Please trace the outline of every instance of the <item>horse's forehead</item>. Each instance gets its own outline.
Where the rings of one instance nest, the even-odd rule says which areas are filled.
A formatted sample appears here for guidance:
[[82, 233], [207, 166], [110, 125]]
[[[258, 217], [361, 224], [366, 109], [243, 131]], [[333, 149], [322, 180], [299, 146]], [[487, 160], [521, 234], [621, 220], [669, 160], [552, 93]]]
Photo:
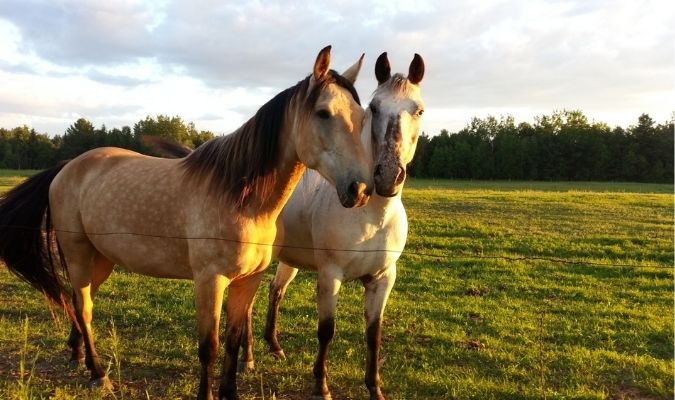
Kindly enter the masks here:
[[349, 91], [346, 89], [336, 84], [328, 84], [321, 93], [317, 101], [317, 105], [328, 106], [335, 112], [340, 112], [353, 113], [356, 108], [360, 108]]
[[418, 85], [408, 84], [409, 85], [408, 92], [408, 97], [421, 104], [423, 104], [423, 100], [422, 100], [420, 88]]
[[378, 88], [374, 94], [373, 100], [383, 104], [391, 104], [394, 106], [404, 106], [411, 103], [415, 103], [423, 105], [423, 100], [422, 100], [419, 86], [405, 81], [403, 88], [397, 88], [392, 85], [388, 85]]
[[[381, 117], [377, 119], [378, 123], [378, 127], [374, 131], [378, 137], [384, 138], [389, 125], [404, 115], [408, 115], [407, 119], [411, 118], [413, 113], [420, 108], [424, 108], [424, 103], [421, 97], [419, 86], [405, 81], [402, 87], [394, 85], [383, 85], [376, 90], [373, 96], [373, 104], [375, 104]], [[409, 129], [402, 129], [403, 137], [414, 132]], [[413, 127], [413, 125], [407, 124], [404, 126]], [[396, 137], [400, 140], [401, 136]]]
[[424, 104], [421, 98], [407, 95], [401, 95], [397, 96], [376, 99], [376, 104], [379, 110], [383, 115], [396, 116], [405, 113], [412, 114], [419, 108], [423, 108]]

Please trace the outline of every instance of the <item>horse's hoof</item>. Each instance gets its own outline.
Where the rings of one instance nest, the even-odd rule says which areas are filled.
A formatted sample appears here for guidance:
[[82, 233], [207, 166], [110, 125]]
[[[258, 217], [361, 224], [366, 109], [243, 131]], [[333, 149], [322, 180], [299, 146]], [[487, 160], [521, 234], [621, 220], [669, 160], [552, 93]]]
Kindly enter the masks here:
[[225, 390], [219, 389], [218, 398], [220, 400], [239, 400], [239, 398], [238, 393], [234, 390]]
[[239, 360], [238, 365], [237, 371], [240, 373], [246, 373], [251, 372], [255, 370], [255, 363], [253, 360], [249, 361], [243, 361]]
[[70, 369], [75, 370], [79, 369], [84, 363], [85, 362], [84, 358], [80, 359], [73, 359], [69, 360], [68, 365]]
[[108, 377], [106, 376], [99, 378], [90, 380], [88, 385], [90, 389], [100, 389], [106, 391], [112, 391], [113, 387], [112, 383]]
[[310, 396], [310, 400], [332, 400], [332, 397], [330, 393], [326, 394], [319, 395], [313, 394]]
[[370, 387], [368, 388], [370, 393], [369, 400], [386, 400], [381, 391], [379, 387]]
[[273, 351], [272, 350], [271, 355], [275, 358], [279, 360], [286, 360], [286, 357], [284, 351], [280, 349], [281, 350]]

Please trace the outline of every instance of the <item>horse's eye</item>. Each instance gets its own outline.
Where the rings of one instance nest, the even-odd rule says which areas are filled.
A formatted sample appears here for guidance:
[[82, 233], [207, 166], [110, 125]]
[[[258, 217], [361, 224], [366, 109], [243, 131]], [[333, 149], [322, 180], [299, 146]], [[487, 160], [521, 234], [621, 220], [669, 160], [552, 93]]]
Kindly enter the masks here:
[[370, 104], [370, 107], [372, 114], [377, 114], [378, 110], [376, 106], [374, 104]]
[[328, 119], [330, 118], [330, 114], [328, 110], [322, 109], [317, 111], [316, 110], [316, 114], [319, 118], [324, 119]]

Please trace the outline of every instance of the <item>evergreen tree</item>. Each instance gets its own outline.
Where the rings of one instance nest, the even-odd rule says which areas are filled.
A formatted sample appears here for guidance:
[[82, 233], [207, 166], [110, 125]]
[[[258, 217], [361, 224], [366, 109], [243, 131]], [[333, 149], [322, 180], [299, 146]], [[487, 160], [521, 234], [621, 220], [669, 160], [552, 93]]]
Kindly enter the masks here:
[[[651, 182], [673, 182], [673, 158], [674, 125], [672, 120], [659, 125], [647, 114], [639, 115], [636, 125], [611, 129], [603, 122], [592, 122], [579, 110], [564, 110], [537, 117], [532, 124], [525, 122], [516, 125], [512, 116], [500, 117], [474, 118], [460, 131], [452, 134], [444, 129], [438, 135], [432, 136], [422, 133], [418, 140], [417, 150], [408, 170], [410, 176], [462, 179], [593, 180], [605, 180]], [[59, 160], [73, 158], [86, 151], [100, 146], [113, 146], [144, 152], [139, 139], [144, 135], [160, 135], [194, 148], [214, 137], [213, 132], [197, 130], [193, 123], [185, 123], [181, 118], [159, 115], [154, 118], [149, 116], [130, 127], [108, 129], [104, 124], [99, 129], [82, 117], [68, 127], [63, 135], [49, 136], [24, 126], [7, 129], [0, 128], [0, 168], [23, 169], [41, 169], [49, 167]]]

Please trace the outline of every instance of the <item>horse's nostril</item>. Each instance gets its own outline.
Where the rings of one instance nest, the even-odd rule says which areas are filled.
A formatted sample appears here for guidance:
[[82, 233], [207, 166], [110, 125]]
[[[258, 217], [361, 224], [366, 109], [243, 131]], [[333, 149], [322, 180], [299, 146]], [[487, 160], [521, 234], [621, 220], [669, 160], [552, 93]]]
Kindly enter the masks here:
[[340, 186], [344, 188], [344, 189], [338, 192], [339, 197], [341, 202], [343, 206], [347, 208], [358, 207], [365, 205], [367, 203], [369, 196], [365, 194], [366, 190], [368, 189], [366, 183], [357, 181], [352, 181], [349, 185], [345, 186]]
[[382, 166], [383, 165], [379, 164], [375, 167], [374, 175], [377, 176], [381, 176], [382, 174]]
[[356, 197], [358, 196], [365, 191], [366, 187], [365, 183], [356, 181], [355, 181], [350, 184], [348, 189], [349, 193], [352, 197]]
[[400, 184], [404, 181], [406, 176], [406, 172], [404, 168], [403, 167], [399, 167], [399, 171], [397, 176], [396, 179], [396, 185]]

